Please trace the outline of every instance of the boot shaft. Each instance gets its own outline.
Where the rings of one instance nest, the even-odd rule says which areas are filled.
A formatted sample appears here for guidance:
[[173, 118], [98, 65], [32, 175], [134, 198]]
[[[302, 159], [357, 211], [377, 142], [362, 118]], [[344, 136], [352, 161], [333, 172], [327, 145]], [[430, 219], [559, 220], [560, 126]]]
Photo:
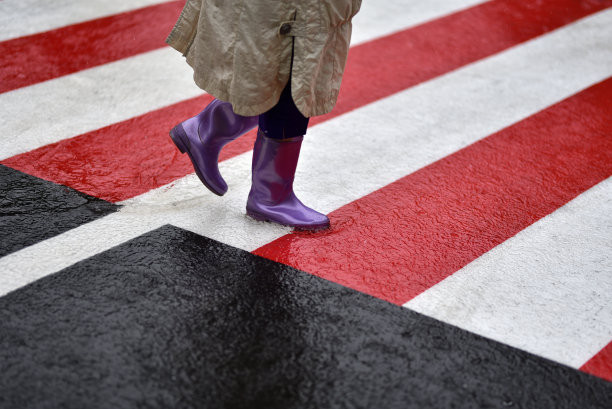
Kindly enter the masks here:
[[252, 185], [246, 208], [248, 215], [257, 220], [268, 221], [301, 229], [314, 230], [329, 228], [330, 224], [328, 217], [304, 205], [296, 196], [293, 191], [293, 183], [303, 137], [302, 136], [280, 140], [266, 137], [263, 133], [259, 131], [253, 152]]
[[303, 136], [279, 140], [267, 137], [259, 130], [253, 151], [252, 174], [252, 185], [249, 197], [261, 201], [272, 204], [281, 202], [293, 194], [293, 184], [301, 147]]
[[207, 143], [213, 145], [218, 145], [218, 149], [257, 125], [258, 120], [258, 116], [246, 117], [235, 114], [230, 103], [215, 99], [201, 112], [196, 116], [198, 129], [198, 134], [203, 143]]
[[215, 99], [199, 114], [175, 126], [170, 132], [172, 140], [182, 153], [188, 153], [198, 177], [207, 188], [217, 195], [223, 195], [227, 190], [227, 183], [223, 180], [218, 168], [218, 160], [221, 149], [225, 145], [257, 125], [258, 117], [246, 117], [234, 114], [231, 104]]

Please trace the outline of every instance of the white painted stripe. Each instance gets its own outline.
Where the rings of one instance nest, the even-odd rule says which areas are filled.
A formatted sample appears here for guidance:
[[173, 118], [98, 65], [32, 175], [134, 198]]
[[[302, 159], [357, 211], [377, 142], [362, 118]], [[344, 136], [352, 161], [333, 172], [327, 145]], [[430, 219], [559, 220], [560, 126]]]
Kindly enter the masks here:
[[0, 5], [0, 42], [10, 39], [46, 31], [73, 24], [78, 23], [164, 2], [168, 0], [86, 0], [1, 0]]
[[612, 178], [601, 183], [482, 256], [445, 280], [405, 304], [409, 308], [464, 329], [576, 368], [580, 367], [612, 340]]
[[[612, 75], [612, 50], [608, 45], [612, 27], [612, 10], [607, 10], [537, 39], [324, 123], [310, 130], [306, 139], [296, 181], [296, 190], [305, 203], [325, 212], [329, 212], [534, 113]], [[143, 232], [141, 218], [147, 226], [170, 223], [234, 246], [251, 251], [289, 232], [286, 228], [253, 221], [244, 216], [244, 208], [249, 186], [251, 152], [221, 163], [221, 171], [231, 186], [228, 194], [220, 199], [204, 189], [193, 175], [125, 202], [126, 207], [115, 221], [100, 220], [90, 223], [93, 245], [85, 235], [69, 232], [13, 254], [0, 260], [0, 271], [11, 271], [0, 275], [0, 288], [5, 292], [23, 285], [23, 281], [14, 284], [6, 277], [16, 277], [23, 271], [30, 271], [29, 281], [38, 278], [76, 262], [79, 258], [106, 250], [118, 242], [113, 238], [120, 230], [122, 242]], [[58, 253], [64, 247], [85, 249], [76, 257], [58, 260]], [[126, 225], [134, 229], [132, 234], [124, 229]], [[55, 262], [53, 269], [45, 266]]]
[[360, 10], [353, 20], [352, 46], [358, 44], [411, 27], [475, 5], [487, 2], [482, 0], [405, 0], [380, 2], [364, 0]]
[[[0, 160], [55, 142], [106, 126], [197, 95], [202, 92], [193, 83], [191, 70], [178, 52], [165, 48], [27, 87], [0, 94], [0, 127], [3, 131], [0, 137]], [[394, 17], [397, 6], [392, 2], [387, 6], [365, 7], [364, 17], [372, 16], [370, 20], [363, 20], [355, 30], [357, 38], [365, 41], [420, 23], [427, 19], [446, 14], [476, 2], [465, 0], [453, 0], [447, 2], [437, 1], [416, 4], [412, 2], [405, 12], [414, 12], [415, 16]], [[383, 24], [378, 19], [382, 13], [388, 17], [392, 24]]]
[[1, 131], [0, 160], [52, 143], [122, 121], [203, 93], [193, 82], [191, 69], [180, 54], [168, 47], [154, 51], [9, 92], [0, 95], [0, 127]]
[[54, 273], [104, 250], [118, 245], [132, 238], [146, 233], [162, 225], [158, 218], [149, 218], [143, 214], [139, 215], [137, 221], [130, 212], [124, 213], [120, 211], [81, 226], [6, 256], [0, 259], [0, 296], [43, 277]]

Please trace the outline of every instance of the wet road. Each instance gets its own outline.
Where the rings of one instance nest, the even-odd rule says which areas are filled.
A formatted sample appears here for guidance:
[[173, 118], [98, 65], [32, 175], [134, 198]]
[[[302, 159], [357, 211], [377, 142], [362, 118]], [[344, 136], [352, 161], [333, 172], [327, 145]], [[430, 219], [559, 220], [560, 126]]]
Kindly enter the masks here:
[[178, 122], [200, 111], [211, 99], [194, 85], [182, 57], [162, 43], [184, 3], [142, 0], [96, 2], [85, 6], [75, 0], [0, 2], [0, 204], [0, 407], [468, 407], [607, 408], [612, 402], [612, 150], [612, 1], [553, 0], [528, 2], [459, 0], [366, 2], [354, 23], [353, 43], [338, 104], [331, 114], [311, 120], [296, 178], [296, 190], [305, 203], [330, 215], [331, 231], [305, 234], [245, 217], [253, 132], [226, 147], [220, 168], [231, 190], [220, 199], [201, 186], [188, 160], [174, 148], [166, 132]]

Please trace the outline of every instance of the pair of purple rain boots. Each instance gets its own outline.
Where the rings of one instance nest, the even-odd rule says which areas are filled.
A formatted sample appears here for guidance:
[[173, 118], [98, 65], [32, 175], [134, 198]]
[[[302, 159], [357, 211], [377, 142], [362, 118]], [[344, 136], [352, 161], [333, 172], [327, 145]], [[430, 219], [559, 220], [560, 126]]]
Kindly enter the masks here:
[[[267, 137], [259, 130], [253, 151], [252, 184], [247, 203], [247, 214], [257, 220], [268, 221], [307, 230], [321, 230], [330, 226], [328, 217], [312, 209], [300, 202], [293, 192], [293, 182], [299, 156], [303, 136], [280, 140]], [[169, 133], [177, 148], [183, 153], [188, 153], [197, 175], [205, 186], [214, 193], [221, 196], [227, 192], [227, 186], [218, 169], [218, 160], [220, 151], [225, 145], [256, 126], [258, 122], [258, 117], [244, 117], [234, 113], [231, 104], [215, 99], [199, 114], [174, 127]]]

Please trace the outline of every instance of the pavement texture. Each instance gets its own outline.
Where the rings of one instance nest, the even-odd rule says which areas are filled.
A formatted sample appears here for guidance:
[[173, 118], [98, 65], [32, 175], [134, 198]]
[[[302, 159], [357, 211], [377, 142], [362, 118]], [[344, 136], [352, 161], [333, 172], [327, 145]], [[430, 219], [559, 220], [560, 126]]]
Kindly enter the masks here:
[[491, 408], [612, 408], [612, 0], [483, 1], [465, 0], [365, 2], [355, 20], [353, 38], [338, 104], [331, 114], [313, 118], [305, 139], [294, 186], [300, 199], [331, 218], [331, 230], [308, 234], [246, 217], [254, 130], [226, 146], [219, 167], [230, 188], [222, 198], [206, 190], [168, 136], [168, 130], [205, 107], [213, 98], [196, 87], [184, 58], [163, 43], [185, 2], [144, 0], [94, 2], [25, 0], [0, 3], [0, 408], [202, 408]]

